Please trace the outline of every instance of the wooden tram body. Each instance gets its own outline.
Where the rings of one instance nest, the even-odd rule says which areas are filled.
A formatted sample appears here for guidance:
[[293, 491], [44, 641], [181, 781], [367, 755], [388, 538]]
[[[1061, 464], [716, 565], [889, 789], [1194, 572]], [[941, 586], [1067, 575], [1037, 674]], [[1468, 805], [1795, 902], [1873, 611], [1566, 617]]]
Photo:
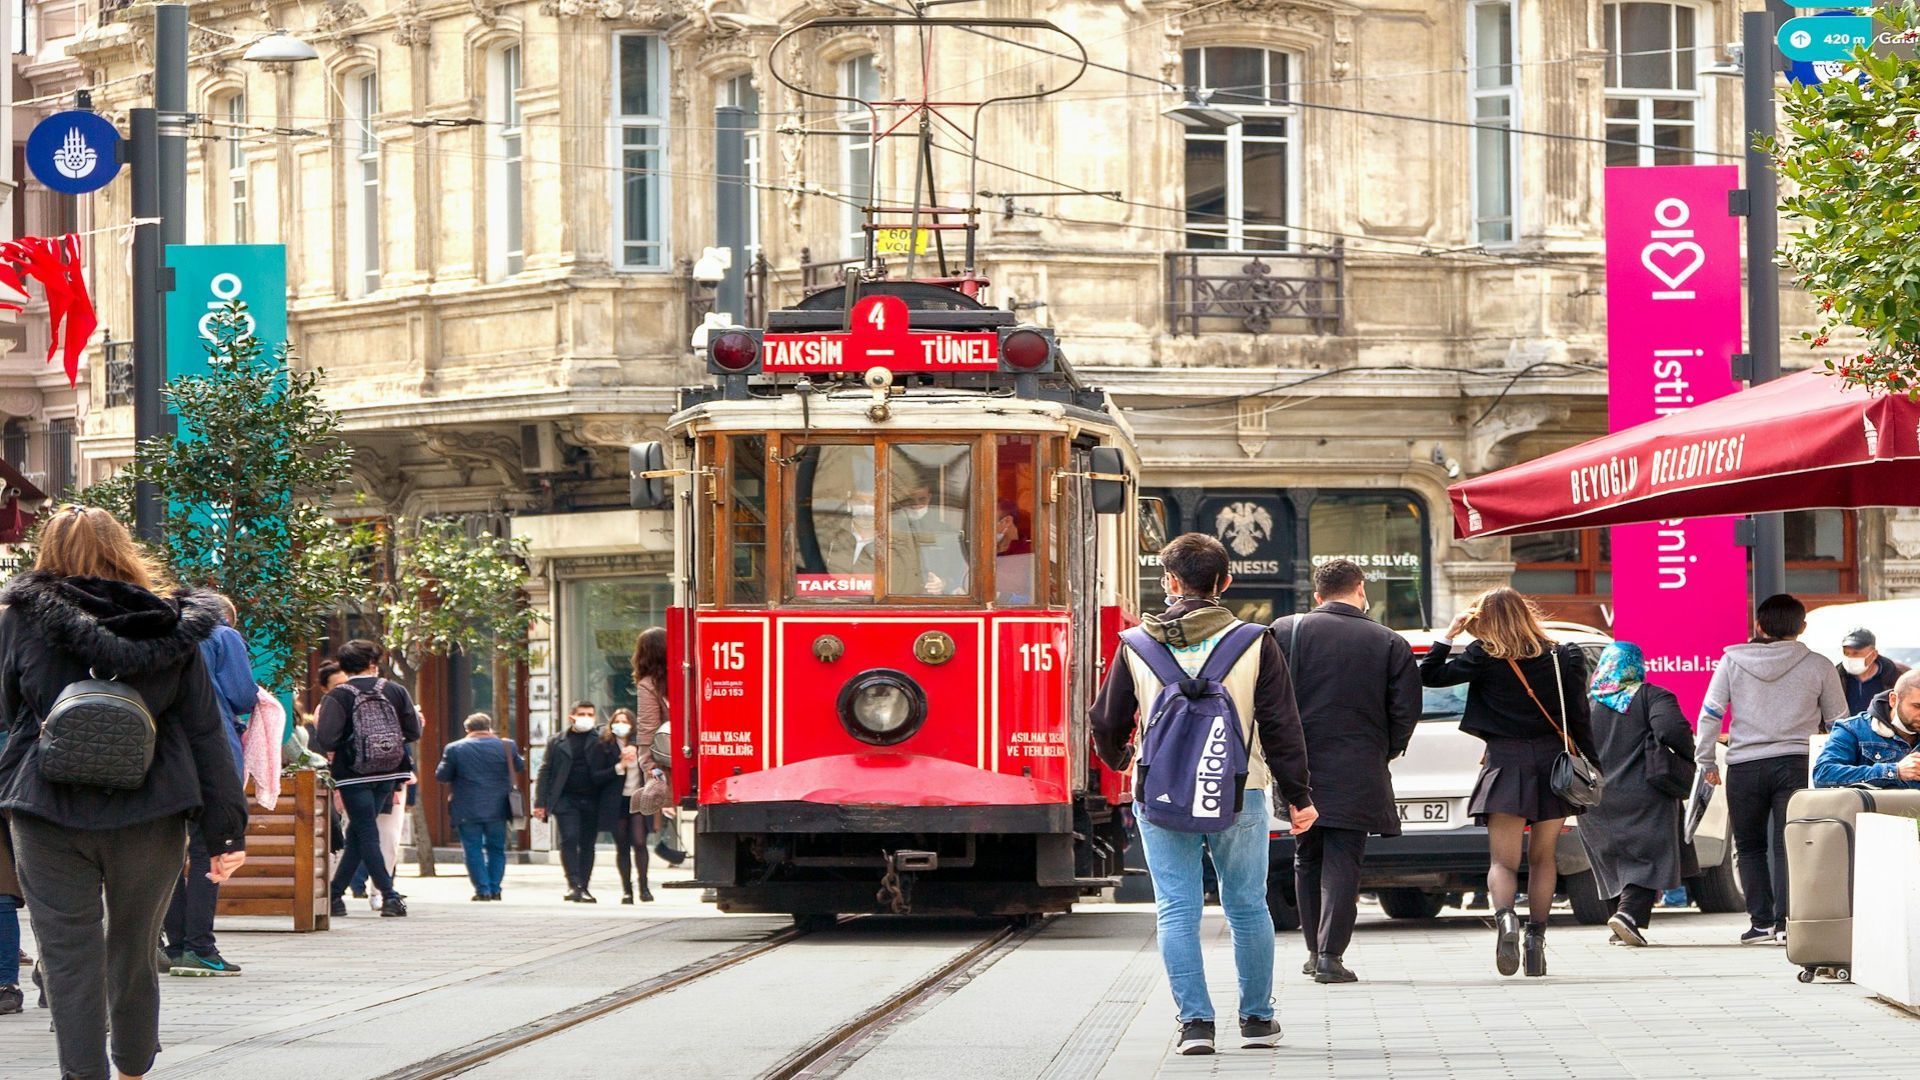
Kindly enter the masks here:
[[696, 886], [713, 890], [722, 911], [791, 913], [802, 920], [852, 912], [1027, 914], [1065, 910], [1081, 895], [1118, 882], [1126, 782], [1091, 757], [1086, 716], [1120, 632], [1138, 610], [1132, 432], [1101, 392], [1078, 385], [1060, 361], [1050, 333], [1014, 326], [1014, 316], [940, 284], [874, 282], [816, 294], [796, 309], [772, 312], [765, 332], [737, 330], [709, 342], [717, 386], [685, 391], [664, 443], [634, 448], [636, 505], [673, 507], [677, 537], [676, 602], [671, 614], [674, 785], [683, 806], [697, 807]]

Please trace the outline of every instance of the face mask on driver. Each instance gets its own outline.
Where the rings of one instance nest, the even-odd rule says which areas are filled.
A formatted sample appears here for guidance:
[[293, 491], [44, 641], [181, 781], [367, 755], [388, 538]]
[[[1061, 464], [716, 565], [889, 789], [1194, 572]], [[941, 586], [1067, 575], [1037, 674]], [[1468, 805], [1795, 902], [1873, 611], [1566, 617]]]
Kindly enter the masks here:
[[1863, 675], [1866, 671], [1869, 663], [1865, 657], [1850, 657], [1843, 657], [1842, 664], [1847, 673], [1856, 677]]
[[591, 717], [577, 717], [572, 720], [572, 730], [583, 733], [592, 731], [595, 726], [595, 720]]
[[929, 505], [921, 504], [916, 505], [909, 505], [905, 510], [905, 516], [912, 521], [919, 521], [924, 519], [928, 514], [930, 509]]

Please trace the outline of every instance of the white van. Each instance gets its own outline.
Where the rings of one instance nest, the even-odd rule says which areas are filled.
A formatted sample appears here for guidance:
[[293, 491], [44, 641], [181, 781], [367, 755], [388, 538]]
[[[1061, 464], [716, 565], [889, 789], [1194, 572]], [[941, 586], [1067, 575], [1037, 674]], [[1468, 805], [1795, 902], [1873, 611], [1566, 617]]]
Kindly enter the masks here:
[[[1361, 891], [1376, 892], [1385, 914], [1398, 919], [1431, 918], [1465, 894], [1483, 890], [1489, 863], [1486, 831], [1466, 815], [1484, 751], [1484, 741], [1459, 730], [1467, 687], [1425, 688], [1422, 717], [1405, 754], [1390, 766], [1403, 831], [1400, 837], [1370, 839], [1361, 875]], [[1702, 874], [1687, 881], [1690, 894], [1704, 912], [1744, 911], [1743, 898], [1734, 875], [1727, 837], [1724, 790], [1716, 787], [1713, 803], [1696, 833], [1695, 850], [1702, 864]], [[1569, 898], [1577, 921], [1591, 925], [1603, 923], [1613, 914], [1597, 886], [1584, 848], [1577, 840], [1577, 818], [1571, 819], [1556, 849], [1559, 891]], [[1287, 931], [1299, 927], [1294, 900], [1293, 843], [1282, 820], [1270, 827], [1271, 856], [1268, 900], [1276, 927]], [[1575, 623], [1549, 622], [1545, 626], [1557, 640], [1580, 645], [1592, 666], [1611, 638], [1601, 631]], [[1419, 657], [1424, 655], [1438, 635], [1432, 631], [1401, 631]], [[1521, 867], [1523, 892], [1526, 869]]]

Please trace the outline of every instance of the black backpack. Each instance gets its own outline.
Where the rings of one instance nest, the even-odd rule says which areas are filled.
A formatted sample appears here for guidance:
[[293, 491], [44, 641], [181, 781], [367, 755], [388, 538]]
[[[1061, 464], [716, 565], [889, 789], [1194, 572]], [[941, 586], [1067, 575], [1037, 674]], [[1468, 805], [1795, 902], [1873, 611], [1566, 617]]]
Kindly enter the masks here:
[[354, 699], [350, 715], [353, 730], [354, 770], [361, 775], [398, 770], [405, 760], [406, 745], [396, 708], [384, 693], [388, 680], [379, 677], [371, 688], [353, 687]]
[[155, 753], [156, 725], [147, 704], [137, 690], [115, 681], [90, 677], [67, 685], [56, 699], [41, 724], [38, 740], [38, 769], [43, 778], [52, 782], [122, 790], [138, 789], [144, 783]]

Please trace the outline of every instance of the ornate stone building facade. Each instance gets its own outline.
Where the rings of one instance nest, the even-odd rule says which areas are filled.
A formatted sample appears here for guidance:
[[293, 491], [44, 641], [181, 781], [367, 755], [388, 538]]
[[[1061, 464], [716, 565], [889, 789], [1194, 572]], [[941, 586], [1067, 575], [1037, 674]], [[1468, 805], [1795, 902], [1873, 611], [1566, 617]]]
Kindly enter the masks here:
[[[982, 265], [995, 301], [1055, 327], [1081, 374], [1119, 394], [1143, 439], [1145, 492], [1162, 500], [1170, 527], [1208, 529], [1233, 541], [1250, 610], [1291, 609], [1316, 558], [1359, 556], [1383, 579], [1384, 614], [1400, 625], [1439, 621], [1466, 595], [1510, 578], [1588, 619], [1604, 619], [1607, 560], [1598, 534], [1464, 544], [1450, 538], [1446, 483], [1597, 435], [1606, 423], [1600, 176], [1606, 164], [1713, 162], [1739, 156], [1738, 82], [1716, 77], [1738, 35], [1739, 4], [1489, 0], [984, 0], [952, 14], [1046, 17], [1080, 37], [1099, 66], [1052, 99], [988, 109], [974, 167], [951, 130], [935, 139], [932, 189], [951, 206], [977, 168]], [[207, 0], [193, 4], [192, 240], [287, 244], [293, 340], [304, 363], [322, 367], [360, 456], [343, 514], [465, 514], [534, 543], [536, 594], [552, 616], [531, 677], [533, 717], [580, 697], [616, 703], [630, 631], [657, 618], [668, 593], [666, 523], [623, 508], [623, 446], [659, 432], [677, 387], [700, 377], [687, 345], [701, 314], [717, 305], [744, 317], [792, 301], [856, 251], [859, 203], [906, 199], [916, 171], [908, 140], [871, 137], [900, 114], [802, 96], [785, 84], [876, 102], [920, 95], [918, 44], [908, 35], [852, 24], [789, 43], [776, 80], [767, 49], [808, 17], [885, 14], [856, 0]], [[1808, 515], [1794, 525], [1797, 586], [1834, 599], [1920, 588], [1920, 531], [1841, 515]], [[62, 60], [110, 116], [147, 101], [150, 29], [137, 8], [62, 0], [82, 13]], [[930, 82], [940, 93], [1021, 92], [1062, 74], [1061, 39], [1033, 49], [956, 31], [933, 54]], [[108, 363], [94, 362], [86, 391], [80, 467], [98, 477], [128, 456], [132, 423]], [[319, 62], [257, 68], [238, 53], [273, 25], [316, 44]], [[128, 325], [127, 279], [115, 246], [99, 243], [93, 271], [107, 326]], [[716, 292], [692, 280], [691, 264], [712, 246], [737, 256]], [[118, 184], [93, 200], [89, 221], [125, 222], [128, 191]], [[1190, 98], [1235, 122], [1186, 127], [1163, 114]], [[445, 719], [486, 694], [450, 673]]]

